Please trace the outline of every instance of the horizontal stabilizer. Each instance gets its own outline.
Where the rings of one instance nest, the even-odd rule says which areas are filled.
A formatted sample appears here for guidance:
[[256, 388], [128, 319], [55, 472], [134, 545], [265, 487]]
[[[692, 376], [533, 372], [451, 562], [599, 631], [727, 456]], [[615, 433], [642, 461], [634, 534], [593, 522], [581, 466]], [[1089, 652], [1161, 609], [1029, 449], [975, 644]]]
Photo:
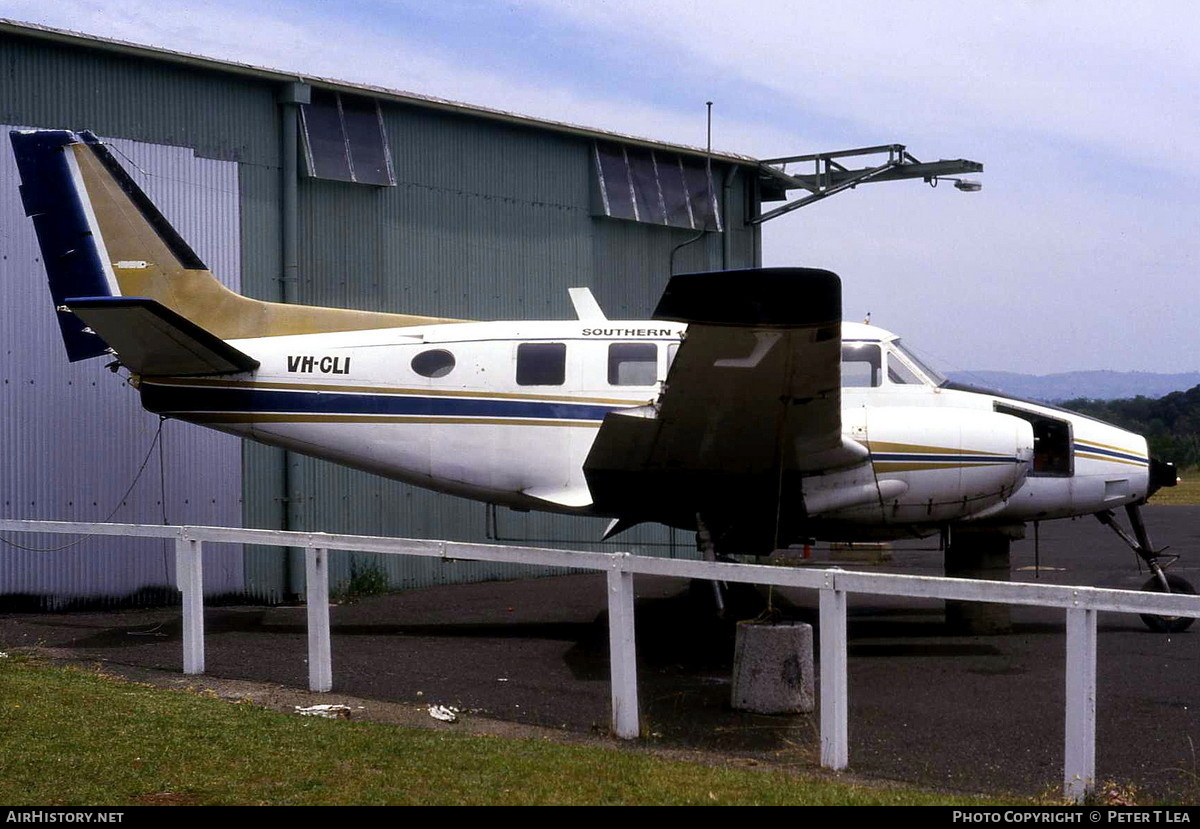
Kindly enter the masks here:
[[152, 299], [141, 297], [96, 297], [67, 299], [67, 308], [114, 350], [122, 363], [135, 373], [149, 376], [226, 374], [253, 370], [259, 367], [258, 361], [229, 345], [223, 340]]

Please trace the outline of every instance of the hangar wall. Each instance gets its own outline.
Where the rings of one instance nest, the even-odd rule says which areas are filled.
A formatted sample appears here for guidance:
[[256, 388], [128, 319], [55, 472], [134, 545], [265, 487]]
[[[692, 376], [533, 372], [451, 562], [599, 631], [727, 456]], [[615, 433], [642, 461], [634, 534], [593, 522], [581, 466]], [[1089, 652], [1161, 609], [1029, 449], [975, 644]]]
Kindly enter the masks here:
[[[17, 197], [19, 178], [6, 136], [13, 126], [0, 126], [6, 150], [0, 156], [0, 237], [5, 301], [0, 304], [0, 413], [0, 488], [5, 516], [36, 519], [237, 525], [241, 522], [241, 450], [237, 439], [182, 423], [168, 422], [158, 435], [159, 418], [142, 410], [136, 394], [121, 378], [103, 370], [104, 359], [69, 364], [62, 345], [34, 230]], [[152, 539], [82, 538], [9, 534], [0, 539], [0, 595], [32, 602], [52, 595], [51, 605], [102, 596], [150, 602], [162, 599], [162, 589], [174, 584], [174, 551], [171, 543]], [[235, 291], [239, 285], [239, 249], [224, 242], [238, 227], [237, 164], [196, 158], [190, 149], [111, 139], [114, 150], [171, 221], [192, 240], [194, 248]], [[241, 547], [220, 544], [206, 554], [206, 589], [209, 594], [241, 593], [245, 586]]]
[[[385, 187], [315, 179], [298, 170], [299, 269], [294, 292], [296, 302], [474, 319], [572, 317], [567, 288], [588, 285], [611, 318], [643, 318], [650, 313], [668, 277], [671, 249], [696, 235], [693, 231], [594, 215], [593, 139], [605, 134], [518, 122], [464, 106], [425, 105], [396, 94], [353, 88], [353, 94], [378, 97], [397, 184]], [[193, 149], [197, 157], [237, 163], [238, 203], [237, 266], [243, 292], [263, 299], [282, 299], [282, 111], [277, 99], [287, 76], [84, 38], [8, 27], [0, 33], [0, 121], [95, 130], [98, 134]], [[487, 506], [421, 490], [272, 448], [243, 445], [242, 522], [248, 526], [485, 541], [489, 538]], [[753, 266], [758, 253], [758, 231], [743, 220], [757, 205], [751, 179], [727, 160], [714, 163], [728, 234], [712, 233], [679, 251], [675, 271]], [[684, 554], [692, 544], [659, 528], [637, 528], [610, 545], [597, 545], [605, 521], [500, 512], [494, 529], [518, 542]], [[353, 566], [382, 566], [396, 585], [414, 586], [467, 579], [515, 577], [543, 570], [491, 564], [447, 565], [421, 560], [343, 560], [333, 557], [333, 580], [345, 579]], [[261, 599], [278, 600], [299, 591], [303, 581], [301, 557], [248, 547], [245, 560], [244, 589]], [[194, 209], [215, 217], [222, 210], [197, 188]]]

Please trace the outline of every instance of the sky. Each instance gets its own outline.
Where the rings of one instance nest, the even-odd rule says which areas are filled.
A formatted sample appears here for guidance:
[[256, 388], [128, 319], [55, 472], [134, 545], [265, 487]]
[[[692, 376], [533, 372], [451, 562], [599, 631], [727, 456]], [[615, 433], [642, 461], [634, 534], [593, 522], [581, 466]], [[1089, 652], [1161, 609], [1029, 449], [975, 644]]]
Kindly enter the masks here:
[[1200, 261], [1200, 98], [1194, 88], [1200, 76], [1200, 14], [1191, 3], [1166, 0], [1142, 8], [1106, 0], [965, 0], [797, 2], [741, 0], [440, 0], [160, 2], [156, 0], [0, 0], [0, 17], [296, 72], [388, 87], [656, 139], [704, 146], [706, 101], [713, 101], [713, 147], [763, 158], [902, 142], [920, 160], [967, 158], [984, 163], [977, 194], [911, 181], [866, 185], [767, 222], [763, 229], [765, 266], [827, 267], [842, 276], [844, 317], [888, 327], [942, 370], [984, 369], [1044, 373], [1092, 369], [1167, 372], [1200, 371], [1200, 297], [1193, 274]]

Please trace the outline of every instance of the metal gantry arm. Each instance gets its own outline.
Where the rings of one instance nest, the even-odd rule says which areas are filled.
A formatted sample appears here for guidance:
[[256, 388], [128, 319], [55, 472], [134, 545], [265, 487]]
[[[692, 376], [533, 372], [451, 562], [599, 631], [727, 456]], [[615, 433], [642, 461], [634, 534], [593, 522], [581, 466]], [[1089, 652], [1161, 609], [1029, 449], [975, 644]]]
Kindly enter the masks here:
[[[984, 171], [981, 163], [964, 159], [921, 163], [900, 143], [822, 153], [799, 155], [759, 161], [759, 175], [784, 190], [808, 190], [807, 195], [748, 220], [748, 224], [759, 224], [863, 183], [920, 178], [932, 184], [945, 177]], [[885, 154], [887, 159], [875, 165], [852, 169], [840, 163], [838, 159]], [[787, 169], [789, 164], [804, 164], [812, 162], [814, 173], [790, 174]]]

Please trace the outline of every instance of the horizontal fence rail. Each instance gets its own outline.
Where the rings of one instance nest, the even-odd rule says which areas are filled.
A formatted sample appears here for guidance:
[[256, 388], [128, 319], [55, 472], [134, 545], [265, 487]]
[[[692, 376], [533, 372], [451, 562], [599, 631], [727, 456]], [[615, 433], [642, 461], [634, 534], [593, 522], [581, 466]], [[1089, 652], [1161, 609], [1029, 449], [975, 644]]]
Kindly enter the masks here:
[[204, 672], [203, 603], [203, 544], [225, 542], [305, 549], [310, 690], [329, 691], [333, 685], [328, 597], [328, 554], [334, 550], [478, 561], [510, 562], [606, 572], [609, 616], [612, 729], [616, 736], [628, 739], [639, 737], [633, 575], [643, 574], [813, 589], [819, 590], [821, 765], [836, 770], [848, 767], [847, 595], [852, 593], [1060, 608], [1066, 610], [1066, 729], [1064, 751], [1064, 793], [1070, 800], [1081, 800], [1095, 786], [1096, 625], [1097, 611], [1200, 618], [1200, 596], [1141, 592], [1100, 588], [847, 571], [643, 557], [623, 552], [600, 553], [459, 542], [242, 528], [91, 523], [0, 519], [0, 531], [10, 532], [164, 538], [176, 541], [176, 574], [183, 601], [183, 670], [187, 675]]

